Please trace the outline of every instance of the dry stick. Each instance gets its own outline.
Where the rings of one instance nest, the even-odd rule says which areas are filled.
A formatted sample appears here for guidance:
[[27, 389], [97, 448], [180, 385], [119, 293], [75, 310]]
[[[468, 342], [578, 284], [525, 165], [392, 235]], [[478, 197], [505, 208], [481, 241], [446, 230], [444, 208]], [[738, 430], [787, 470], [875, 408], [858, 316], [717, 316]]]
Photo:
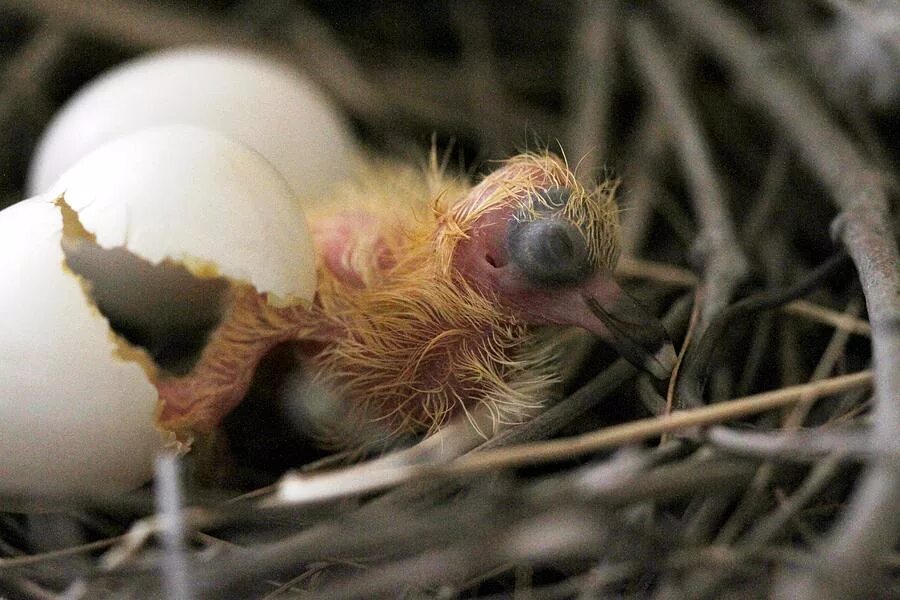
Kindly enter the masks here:
[[[775, 143], [758, 191], [753, 200], [747, 216], [743, 221], [741, 227], [741, 237], [748, 246], [752, 247], [762, 239], [762, 247], [759, 253], [765, 264], [767, 274], [771, 272], [769, 258], [780, 250], [785, 250], [786, 242], [784, 232], [791, 229], [789, 224], [783, 224], [773, 231], [770, 224], [774, 221], [782, 222], [784, 213], [782, 191], [786, 182], [790, 157], [789, 150], [784, 140], [778, 139]], [[742, 395], [749, 393], [766, 357], [769, 356], [769, 350], [775, 328], [775, 316], [766, 312], [760, 317], [754, 330], [747, 358], [744, 363], [735, 393]], [[772, 277], [768, 277], [768, 284], [777, 286], [784, 282], [774, 282]], [[778, 241], [774, 244], [766, 243], [773, 238]]]
[[24, 567], [40, 563], [68, 557], [74, 555], [91, 552], [95, 550], [106, 548], [124, 540], [125, 535], [118, 536], [107, 538], [88, 543], [47, 552], [17, 556], [13, 558], [0, 558], [0, 573], [4, 570]]
[[[199, 579], [229, 586], [239, 574], [274, 568], [280, 573], [292, 572], [297, 564], [323, 556], [361, 555], [382, 552], [389, 559], [436, 547], [452, 548], [462, 542], [488, 558], [520, 549], [512, 558], [519, 560], [541, 560], [529, 548], [542, 557], [558, 548], [581, 549], [592, 554], [596, 552], [596, 536], [583, 534], [608, 520], [596, 520], [594, 510], [585, 511], [584, 503], [620, 505], [662, 496], [683, 497], [701, 490], [739, 487], [752, 474], [752, 465], [743, 461], [715, 461], [698, 467], [698, 463], [667, 465], [638, 476], [608, 474], [586, 482], [582, 472], [564, 476], [549, 486], [545, 482], [528, 486], [532, 493], [523, 495], [512, 479], [501, 480], [501, 485], [481, 485], [474, 491], [457, 497], [457, 507], [447, 507], [430, 500], [423, 507], [414, 510], [391, 503], [369, 502], [353, 516], [307, 530], [275, 543], [258, 545], [240, 557], [226, 557], [205, 569]], [[575, 534], [548, 545], [523, 540], [523, 535], [537, 536], [543, 543], [546, 531], [558, 531], [544, 520], [539, 524], [533, 517], [535, 508], [549, 517], [579, 516]], [[511, 505], [509, 498], [517, 498], [513, 510], [497, 510]], [[447, 515], [459, 515], [458, 519], [450, 519]]]
[[[890, 457], [885, 453], [871, 447], [869, 443], [870, 434], [865, 428], [855, 427], [816, 428], [816, 429], [785, 432], [759, 432], [742, 430], [724, 426], [712, 426], [706, 433], [704, 439], [712, 445], [731, 453], [774, 461], [795, 462], [814, 462], [829, 454], [843, 453], [847, 460], [864, 460], [876, 456], [880, 456], [885, 459], [897, 460], [900, 456]], [[735, 525], [727, 524], [721, 530], [716, 542], [726, 542], [731, 540], [746, 523], [734, 521]]]
[[25, 95], [34, 96], [44, 89], [53, 69], [61, 58], [66, 42], [66, 37], [62, 30], [51, 25], [43, 24], [7, 65], [0, 78], [2, 85], [0, 89], [0, 123], [6, 122]]
[[[758, 468], [751, 485], [730, 517], [719, 530], [715, 540], [719, 543], [732, 540], [754, 514], [763, 500], [776, 466], [771, 462], [765, 462]], [[830, 374], [849, 337], [849, 333], [839, 330], [835, 330], [829, 343], [810, 379], [811, 383], [822, 380]], [[801, 426], [813, 402], [805, 400], [794, 405], [782, 424], [782, 428], [793, 433]], [[724, 573], [701, 574], [696, 577], [696, 596], [702, 597], [711, 593], [712, 589], [718, 586], [731, 571], [727, 568]], [[823, 465], [832, 465], [826, 469], [830, 475], [835, 472], [840, 461], [831, 456], [823, 463], [818, 464], [806, 482], [820, 480], [815, 477]], [[758, 551], [759, 545], [745, 538], [737, 545], [747, 554]], [[860, 308], [852, 299], [847, 308], [848, 313], [858, 312]], [[720, 435], [727, 430], [723, 425], [719, 430]], [[752, 535], [760, 536], [751, 532], [750, 540], [756, 539]], [[759, 524], [753, 531], [759, 531]], [[768, 540], [768, 536], [764, 536], [763, 541]], [[770, 526], [766, 531], [772, 531]]]
[[809, 398], [816, 398], [870, 386], [872, 376], [869, 370], [808, 384], [779, 389], [700, 408], [683, 410], [666, 417], [657, 417], [638, 420], [574, 437], [516, 446], [469, 454], [443, 464], [386, 466], [382, 470], [370, 472], [365, 480], [359, 477], [358, 466], [352, 478], [346, 475], [354, 468], [316, 475], [288, 475], [281, 481], [278, 499], [268, 505], [313, 503], [380, 490], [414, 480], [476, 474], [502, 468], [520, 467], [569, 459], [582, 455], [654, 438], [664, 433], [715, 424], [790, 405]]
[[[681, 347], [678, 352], [677, 359], [667, 386], [663, 415], [669, 415], [673, 412], [674, 405], [675, 389], [679, 374], [687, 349], [690, 345], [694, 336], [697, 332], [701, 308], [705, 291], [703, 288], [698, 288], [695, 292], [687, 331]], [[664, 435], [661, 440], [661, 444], [666, 443], [666, 436]]]
[[[761, 465], [755, 476], [751, 486], [728, 520], [720, 529], [716, 539], [719, 544], [734, 540], [752, 516], [753, 512], [762, 501], [774, 471], [774, 466], [770, 461]], [[844, 347], [848, 338], [848, 332], [840, 330], [835, 330], [827, 348], [820, 360], [809, 382], [821, 381], [832, 371], [838, 351]], [[800, 426], [808, 411], [810, 402], [800, 402], [794, 406], [791, 412], [783, 422], [783, 428], [793, 432]], [[851, 317], [853, 312], [859, 310], [852, 299], [846, 313]], [[720, 435], [729, 435], [720, 431]]]
[[[373, 123], [388, 124], [403, 118], [422, 121], [435, 128], [479, 137], [485, 118], [481, 113], [473, 114], [451, 100], [444, 101], [438, 94], [425, 95], [398, 85], [396, 78], [380, 80], [364, 70], [342, 45], [328, 25], [311, 12], [297, 6], [288, 25], [292, 39], [288, 47], [276, 41], [263, 40], [220, 18], [200, 17], [197, 13], [173, 7], [147, 3], [136, 4], [122, 0], [93, 0], [89, 2], [59, 2], [55, 0], [0, 0], [0, 8], [19, 13], [48, 19], [56, 26], [84, 34], [94, 34], [141, 50], [193, 44], [229, 45], [267, 54], [288, 64], [299, 67], [353, 113]], [[509, 130], [517, 130], [523, 122], [540, 131], [549, 131], [557, 126], [556, 119], [543, 111], [531, 110], [525, 112], [507, 111], [492, 111], [491, 116]], [[406, 70], [403, 75], [417, 80], [418, 92], [429, 89], [424, 84], [430, 75]]]
[[[657, 282], [680, 287], [693, 287], [699, 283], [699, 278], [691, 271], [664, 263], [623, 256], [617, 268], [617, 274], [624, 277], [640, 279], [649, 279]], [[778, 308], [783, 312], [820, 322], [856, 335], [871, 336], [871, 326], [867, 321], [839, 312], [831, 310], [806, 300], [798, 299]]]
[[832, 480], [839, 470], [842, 460], [841, 455], [832, 455], [816, 465], [801, 485], [789, 499], [756, 524], [739, 544], [731, 550], [736, 553], [740, 560], [717, 570], [704, 572], [699, 575], [700, 581], [696, 582], [687, 598], [707, 598], [712, 596], [743, 562], [762, 550], [771, 539], [782, 533], [790, 520], [805, 506], [818, 495], [827, 484]]
[[628, 37], [636, 62], [636, 66], [645, 84], [661, 107], [673, 134], [679, 157], [690, 191], [690, 198], [701, 227], [695, 247], [703, 261], [704, 301], [698, 333], [702, 333], [708, 323], [728, 304], [736, 288], [746, 275], [748, 269], [746, 260], [741, 251], [731, 218], [728, 213], [721, 185], [713, 169], [709, 150], [700, 125], [658, 35], [646, 21], [632, 20], [628, 27]]
[[664, 162], [667, 158], [666, 135], [660, 124], [664, 119], [657, 109], [648, 111], [638, 128], [636, 144], [639, 149], [635, 157], [628, 160], [628, 172], [625, 176], [631, 187], [630, 192], [625, 195], [626, 201], [622, 207], [622, 253], [626, 255], [637, 253], [651, 229], [653, 213], [657, 214], [670, 229], [681, 246], [689, 249], [696, 238], [695, 226], [687, 209], [662, 185], [660, 171], [664, 168]]
[[[13, 576], [9, 577], [0, 578], [0, 594], [10, 590], [15, 594], [14, 598], [26, 598], [32, 600], [61, 600], [59, 595], [28, 579]], [[1, 598], [8, 598], [5, 594]]]
[[[840, 212], [833, 231], [841, 238], [857, 267], [873, 329], [872, 338], [875, 372], [873, 445], [893, 451], [900, 443], [900, 368], [900, 257], [890, 223], [888, 200], [880, 175], [869, 167], [850, 139], [835, 125], [819, 102], [800, 85], [800, 78], [759, 58], [766, 56], [766, 48], [740, 19], [723, 7], [693, 0], [662, 0], [669, 10], [732, 69], [745, 96], [762, 106], [795, 145], [801, 159], [819, 176]], [[891, 461], [875, 461], [868, 467], [824, 548], [825, 559], [818, 569], [794, 580], [782, 579], [777, 590], [781, 596], [799, 598], [830, 598], [839, 594], [860, 593], [859, 582], [871, 581], [869, 575], [878, 558], [894, 547], [900, 531], [900, 466]]]
[[802, 300], [796, 300], [785, 306], [782, 310], [786, 313], [822, 322], [833, 326], [837, 329], [845, 331], [849, 333], [871, 337], [872, 331], [871, 325], [866, 321], [845, 313], [835, 312], [808, 301]]
[[[830, 375], [834, 370], [835, 366], [842, 355], [849, 339], [849, 333], [841, 330], [835, 330], [809, 381], [818, 381]], [[791, 411], [785, 419], [783, 425], [787, 429], [796, 429], [802, 426], [811, 408], [811, 403], [799, 403], [793, 407]], [[862, 308], [859, 300], [855, 298], [850, 300], [844, 314], [851, 316], [857, 316]]]
[[162, 569], [164, 587], [167, 592], [167, 597], [182, 600], [189, 600], [194, 597], [191, 584], [186, 551], [185, 521], [182, 509], [182, 495], [178, 457], [171, 454], [163, 454], [157, 458], [155, 477], [155, 495], [157, 514], [157, 519], [162, 520], [161, 536], [164, 551]]
[[[477, 450], [482, 451], [503, 446], [531, 442], [551, 437], [577, 418], [593, 408], [622, 386], [624, 382], [632, 378], [639, 372], [626, 359], [617, 359], [614, 363], [575, 392], [551, 406], [525, 423], [502, 431], [479, 446]], [[664, 327], [671, 332], [677, 331], [682, 325], [690, 308], [690, 299], [686, 298], [674, 303], [667, 314], [663, 318]]]
[[565, 137], [569, 152], [587, 178], [596, 176], [597, 168], [606, 160], [609, 142], [609, 124], [612, 92], [616, 79], [616, 26], [619, 21], [620, 8], [617, 2], [596, 3], [582, 0], [578, 5], [571, 57], [568, 62], [567, 84], [568, 98], [571, 107]]
[[81, 33], [101, 36], [138, 49], [149, 49], [192, 44], [223, 44], [248, 48], [270, 54], [291, 64], [315, 67], [309, 69], [310, 75], [355, 112], [369, 116], [380, 115], [388, 110], [387, 103], [365, 78], [346, 53], [334, 43], [332, 35], [313, 35], [329, 29], [314, 18], [306, 27], [305, 32], [311, 34], [304, 48], [295, 48], [288, 52], [272, 43], [260, 40], [250, 32], [230, 25], [222, 19], [202, 18], [196, 13], [148, 3], [139, 5], [121, 0], [95, 0], [91, 2], [58, 2], [54, 0], [0, 0], [0, 6], [8, 10], [46, 19], [57, 26]]
[[683, 375], [677, 385], [680, 400], [686, 398], [694, 403], [700, 402], [704, 392], [707, 374], [719, 342], [732, 323], [764, 310], [768, 310], [783, 304], [790, 300], [807, 294], [820, 285], [848, 262], [848, 257], [844, 251], [840, 251], [789, 286], [750, 295], [729, 306], [712, 320], [703, 336], [689, 350], [688, 355], [683, 365]]
[[[478, 119], [482, 124], [480, 138], [485, 147], [484, 151], [490, 156], [502, 155], [510, 150], [511, 137], [499, 112], [508, 111], [517, 101], [508, 95], [499, 80], [492, 51], [492, 33], [490, 27], [489, 14], [484, 5], [472, 3], [454, 2], [450, 8], [451, 18], [461, 42], [461, 57], [457, 69], [458, 77], [466, 83], [462, 87], [465, 93], [465, 109], [472, 114], [482, 113], [486, 116]], [[518, 127], [514, 133], [519, 134]]]
[[632, 137], [625, 152], [625, 174], [624, 179], [628, 184], [628, 191], [623, 195], [624, 201], [621, 205], [621, 216], [622, 226], [621, 245], [623, 257], [638, 254], [651, 228], [654, 212], [660, 212], [658, 206], [660, 197], [665, 193], [660, 182], [660, 175], [667, 142], [666, 131], [662, 125], [663, 119], [659, 107], [651, 106], [642, 112], [635, 127], [636, 132]]
[[777, 217], [782, 204], [779, 200], [782, 200], [781, 192], [787, 180], [788, 168], [791, 156], [785, 140], [779, 138], [774, 144], [758, 193], [751, 203], [749, 213], [742, 223], [741, 237], [752, 244], [765, 234], [773, 218]]

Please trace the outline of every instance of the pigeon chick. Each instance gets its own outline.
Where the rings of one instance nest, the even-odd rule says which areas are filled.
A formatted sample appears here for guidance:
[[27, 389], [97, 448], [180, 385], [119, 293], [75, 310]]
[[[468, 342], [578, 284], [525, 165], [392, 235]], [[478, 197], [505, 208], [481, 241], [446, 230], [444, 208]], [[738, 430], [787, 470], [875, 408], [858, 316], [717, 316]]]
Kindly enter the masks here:
[[160, 426], [181, 433], [211, 431], [245, 395], [258, 360], [276, 344], [294, 340], [312, 377], [345, 403], [344, 426], [376, 422], [390, 435], [436, 430], [453, 415], [488, 410], [495, 425], [522, 421], [547, 399], [549, 390], [557, 381], [558, 345], [544, 343], [539, 326], [579, 326], [614, 346], [623, 357], [661, 379], [670, 375], [676, 353], [663, 327], [618, 286], [612, 274], [618, 255], [618, 217], [611, 183], [585, 190], [560, 158], [548, 153], [528, 153], [510, 158], [475, 186], [443, 176], [436, 166], [421, 175], [405, 170], [370, 175], [333, 202], [308, 212], [317, 257], [318, 289], [313, 305], [275, 308], [250, 288], [235, 289], [229, 309], [188, 376], [159, 378]]

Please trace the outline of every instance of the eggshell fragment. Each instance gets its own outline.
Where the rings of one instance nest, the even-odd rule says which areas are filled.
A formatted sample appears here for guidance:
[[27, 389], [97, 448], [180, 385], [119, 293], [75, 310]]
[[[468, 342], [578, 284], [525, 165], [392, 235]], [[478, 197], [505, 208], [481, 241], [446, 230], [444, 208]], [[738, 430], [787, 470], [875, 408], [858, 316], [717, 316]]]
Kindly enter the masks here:
[[268, 294], [270, 303], [281, 306], [311, 300], [315, 291], [315, 256], [305, 217], [285, 180], [260, 155], [218, 133], [195, 127], [173, 126], [146, 130], [111, 142], [82, 159], [50, 189], [50, 197], [64, 197], [66, 204], [78, 214], [78, 220], [103, 249], [123, 248], [155, 265], [169, 258], [200, 277], [219, 275], [254, 286], [258, 292]]
[[163, 446], [163, 437], [153, 424], [158, 396], [139, 360], [125, 360], [119, 356], [120, 343], [114, 338], [104, 317], [89, 302], [78, 278], [63, 268], [62, 215], [49, 196], [29, 199], [0, 212], [0, 387], [0, 491], [7, 493], [60, 493], [123, 490], [142, 484], [150, 475], [153, 454]]
[[354, 142], [346, 124], [332, 104], [313, 83], [295, 70], [265, 57], [241, 51], [212, 47], [187, 47], [150, 54], [125, 63], [100, 76], [77, 93], [54, 118], [40, 141], [30, 168], [28, 189], [31, 194], [43, 193], [75, 161], [107, 141], [148, 127], [178, 124], [194, 125], [220, 131], [258, 151], [285, 176], [300, 198], [314, 200], [327, 193], [335, 183], [349, 176], [355, 153]]
[[[132, 346], [112, 330], [108, 318], [152, 327], [160, 318], [141, 297], [206, 293], [205, 282], [250, 285], [278, 305], [309, 302], [315, 289], [315, 261], [304, 215], [285, 180], [258, 154], [220, 134], [193, 127], [179, 126], [144, 131], [107, 144], [80, 161], [47, 193], [0, 211], [0, 493], [61, 493], [127, 490], [146, 481], [152, 473], [153, 456], [171, 436], [155, 428], [158, 395], [153, 382], [157, 367], [141, 348]], [[107, 289], [102, 314], [91, 288]], [[150, 282], [140, 277], [148, 272], [157, 278]]]

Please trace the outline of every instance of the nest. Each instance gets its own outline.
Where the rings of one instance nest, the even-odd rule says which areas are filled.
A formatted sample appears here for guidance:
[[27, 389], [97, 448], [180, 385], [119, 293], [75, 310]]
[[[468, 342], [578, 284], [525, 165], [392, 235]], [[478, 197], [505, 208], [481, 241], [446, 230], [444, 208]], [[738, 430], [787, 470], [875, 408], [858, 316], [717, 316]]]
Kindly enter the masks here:
[[895, 4], [844, 0], [762, 3], [666, 0], [651, 3], [431, 2], [416, 4], [220, 0], [197, 8], [181, 1], [112, 0], [78, 3], [15, 0], [0, 2], [0, 207], [20, 199], [28, 159], [41, 129], [67, 97], [102, 70], [148, 49], [192, 43], [220, 43], [254, 48], [297, 66], [317, 81], [352, 118], [358, 134], [376, 153], [419, 159], [432, 144], [450, 148], [464, 170], [529, 147], [561, 148], [581, 172], [620, 176], [624, 226], [622, 272], [631, 290], [660, 315], [683, 350], [674, 383], [666, 390], [600, 348], [572, 372], [568, 395], [532, 421], [508, 430], [466, 455], [446, 463], [334, 466], [272, 422], [253, 421], [275, 389], [280, 357], [267, 359], [248, 402], [229, 421], [232, 473], [212, 481], [192, 476], [203, 460], [160, 458], [153, 486], [109, 499], [0, 499], [0, 596], [12, 598], [557, 598], [630, 597], [677, 598], [765, 597], [818, 599], [900, 597], [900, 303], [896, 209], [900, 88], [900, 12]]

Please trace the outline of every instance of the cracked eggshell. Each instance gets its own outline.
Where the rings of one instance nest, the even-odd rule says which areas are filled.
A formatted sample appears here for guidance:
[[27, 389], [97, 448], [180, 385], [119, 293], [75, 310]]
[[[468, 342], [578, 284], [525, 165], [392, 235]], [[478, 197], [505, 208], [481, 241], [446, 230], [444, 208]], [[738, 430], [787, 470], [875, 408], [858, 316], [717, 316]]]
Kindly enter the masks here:
[[345, 120], [316, 85], [297, 71], [263, 56], [247, 52], [213, 47], [186, 47], [149, 54], [115, 67], [81, 89], [54, 118], [43, 135], [30, 166], [28, 189], [30, 194], [42, 193], [75, 161], [107, 141], [149, 127], [178, 124], [194, 125], [220, 131], [258, 151], [283, 174], [300, 198], [314, 200], [327, 193], [335, 183], [348, 177], [356, 156], [356, 146]]
[[[170, 437], [154, 427], [158, 396], [152, 382], [155, 368], [147, 354], [118, 337], [95, 305], [82, 278], [67, 267], [62, 238], [93, 236], [99, 248], [121, 250], [154, 264], [166, 261], [181, 263], [199, 278], [219, 276], [249, 284], [279, 303], [311, 301], [315, 282], [313, 249], [302, 210], [293, 198], [289, 186], [260, 155], [216, 133], [191, 127], [170, 127], [141, 132], [108, 144], [82, 160], [61, 178], [52, 191], [0, 211], [0, 493], [52, 494], [125, 490], [144, 483], [152, 473], [153, 456]], [[115, 309], [151, 323], [155, 317], [124, 301]], [[117, 264], [110, 263], [97, 271], [117, 282]], [[64, 236], [64, 213], [77, 218], [75, 228], [67, 222]]]
[[123, 248], [155, 265], [167, 259], [180, 263], [199, 277], [221, 276], [252, 285], [258, 292], [268, 294], [270, 304], [281, 306], [312, 301], [316, 283], [314, 250], [303, 210], [293, 197], [289, 185], [261, 155], [219, 133], [191, 126], [172, 126], [145, 130], [113, 141], [85, 157], [61, 177], [49, 192], [52, 197], [63, 197], [66, 204], [78, 214], [79, 221], [103, 249]]
[[0, 366], [0, 492], [41, 494], [126, 490], [139, 485], [150, 477], [153, 454], [163, 446], [163, 435], [153, 426], [157, 395], [139, 357], [129, 361], [119, 356], [121, 347], [100, 312], [88, 302], [79, 278], [63, 268], [62, 217], [52, 198], [40, 196], [19, 203], [0, 212]]

